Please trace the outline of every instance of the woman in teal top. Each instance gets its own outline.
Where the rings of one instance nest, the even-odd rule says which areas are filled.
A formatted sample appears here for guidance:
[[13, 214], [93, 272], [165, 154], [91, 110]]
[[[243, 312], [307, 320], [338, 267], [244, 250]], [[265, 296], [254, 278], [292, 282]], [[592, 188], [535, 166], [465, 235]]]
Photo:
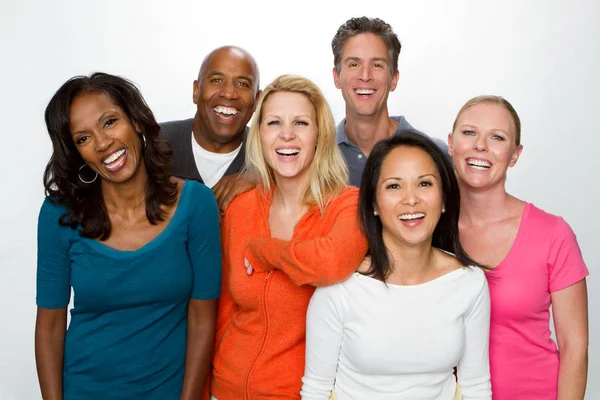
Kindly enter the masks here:
[[[89, 77], [75, 77], [66, 82], [53, 97], [46, 110], [46, 122], [53, 145], [53, 153], [44, 176], [47, 197], [40, 211], [38, 229], [37, 314], [35, 343], [37, 368], [43, 399], [199, 399], [211, 359], [216, 315], [216, 300], [219, 295], [221, 264], [218, 211], [212, 191], [197, 182], [180, 180], [171, 176], [169, 170], [171, 150], [158, 136], [160, 128], [136, 87], [126, 79], [97, 72]], [[74, 294], [70, 325], [66, 330], [71, 288]]]

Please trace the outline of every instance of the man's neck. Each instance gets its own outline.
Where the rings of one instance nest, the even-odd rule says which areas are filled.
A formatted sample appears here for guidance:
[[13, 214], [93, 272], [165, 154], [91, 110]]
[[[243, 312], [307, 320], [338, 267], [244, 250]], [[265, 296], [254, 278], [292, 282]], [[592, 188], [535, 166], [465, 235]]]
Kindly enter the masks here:
[[209, 128], [207, 127], [199, 121], [198, 116], [196, 116], [193, 121], [192, 129], [194, 138], [197, 144], [207, 151], [212, 153], [225, 154], [230, 153], [236, 150], [241, 144], [243, 140], [244, 133], [237, 135], [226, 142], [218, 140], [218, 136], [211, 132], [209, 132]]
[[347, 137], [350, 142], [359, 147], [364, 154], [368, 156], [376, 143], [381, 140], [391, 137], [396, 131], [398, 126], [398, 122], [389, 117], [387, 109], [378, 114], [371, 116], [358, 116], [351, 113], [347, 112], [346, 117], [346, 122], [344, 128]]

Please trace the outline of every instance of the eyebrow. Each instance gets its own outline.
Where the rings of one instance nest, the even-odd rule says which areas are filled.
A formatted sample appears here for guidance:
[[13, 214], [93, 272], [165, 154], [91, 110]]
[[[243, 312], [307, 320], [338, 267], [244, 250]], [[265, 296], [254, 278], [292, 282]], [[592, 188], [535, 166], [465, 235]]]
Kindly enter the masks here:
[[[437, 176], [433, 173], [429, 173], [418, 176], [417, 180], [418, 179], [422, 179], [422, 178], [430, 176], [436, 179], [437, 181]], [[404, 180], [400, 177], [389, 177], [387, 178], [386, 178], [382, 181], [384, 182], [388, 180], [398, 180], [400, 181]]]
[[[368, 60], [369, 61], [379, 61], [387, 64], [388, 62], [386, 58], [379, 57], [375, 57]], [[348, 57], [344, 59], [344, 62], [355, 61], [360, 61], [364, 60], [358, 57]]]
[[[224, 73], [217, 71], [212, 71], [207, 74], [207, 78], [214, 77], [212, 76], [217, 76], [224, 77], [225, 75]], [[251, 83], [253, 83], [254, 82], [252, 78], [252, 77], [244, 75], [239, 75], [234, 77], [236, 78], [234, 79], [241, 79], [249, 81]]]
[[[470, 124], [463, 124], [459, 126], [459, 129], [467, 128], [471, 128], [480, 129], [478, 126]], [[495, 132], [499, 132], [504, 134], [508, 136], [508, 133], [502, 129], [497, 128], [493, 128], [488, 131]]]

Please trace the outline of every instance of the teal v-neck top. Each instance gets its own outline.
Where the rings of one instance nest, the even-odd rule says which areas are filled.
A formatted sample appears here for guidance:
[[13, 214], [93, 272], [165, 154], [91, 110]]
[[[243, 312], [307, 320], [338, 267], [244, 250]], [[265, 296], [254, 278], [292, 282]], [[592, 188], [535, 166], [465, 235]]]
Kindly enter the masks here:
[[74, 295], [71, 319], [65, 338], [63, 383], [64, 399], [90, 400], [99, 399], [178, 399], [182, 388], [186, 347], [187, 309], [189, 299], [211, 300], [220, 295], [221, 258], [218, 209], [212, 191], [198, 182], [185, 181], [176, 210], [164, 230], [146, 245], [135, 251], [123, 251], [109, 247], [94, 239], [82, 238], [77, 230], [58, 224], [59, 218], [67, 211], [64, 207], [45, 200], [41, 208], [38, 224], [37, 303], [40, 308], [55, 309], [68, 307], [72, 287]]

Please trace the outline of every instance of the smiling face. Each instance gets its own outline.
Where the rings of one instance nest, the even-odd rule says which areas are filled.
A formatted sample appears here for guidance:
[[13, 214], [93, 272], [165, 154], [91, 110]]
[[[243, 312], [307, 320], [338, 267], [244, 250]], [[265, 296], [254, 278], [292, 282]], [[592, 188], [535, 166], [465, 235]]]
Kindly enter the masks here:
[[373, 116], [387, 109], [387, 99], [390, 91], [395, 91], [399, 75], [398, 71], [392, 75], [392, 67], [389, 53], [384, 41], [373, 33], [361, 33], [349, 39], [345, 44], [343, 48], [339, 73], [334, 67], [333, 71], [334, 81], [337, 88], [341, 89], [346, 105], [346, 115], [352, 117]]
[[467, 108], [458, 118], [455, 125], [455, 130], [448, 136], [449, 153], [453, 158], [454, 165], [461, 184], [476, 188], [485, 188], [497, 185], [504, 185], [507, 169], [515, 165], [522, 150], [522, 145], [517, 146], [514, 121], [509, 111], [501, 105], [481, 103]]
[[245, 52], [237, 48], [226, 47], [217, 50], [207, 57], [202, 66], [198, 80], [194, 82], [194, 90], [193, 99], [197, 107], [197, 119], [201, 133], [205, 140], [221, 144], [225, 144], [235, 140], [241, 141], [246, 126], [253, 114], [256, 99], [259, 95], [258, 86], [258, 73], [254, 60]]
[[385, 246], [393, 249], [403, 246], [416, 246], [424, 244], [431, 244], [432, 236], [439, 220], [443, 206], [442, 182], [439, 173], [433, 160], [424, 150], [414, 147], [402, 146], [394, 149], [384, 158], [377, 184], [375, 209], [378, 213], [382, 224], [382, 235]]
[[143, 162], [141, 138], [135, 126], [121, 108], [114, 104], [105, 93], [85, 93], [75, 98], [70, 107], [70, 118], [69, 122], [72, 140], [84, 161], [92, 170], [96, 171], [105, 182], [122, 183], [145, 171], [145, 167]]
[[280, 185], [282, 179], [298, 181], [301, 185], [308, 184], [308, 174], [309, 168], [314, 158], [318, 134], [317, 117], [315, 107], [304, 94], [290, 92], [277, 92], [268, 96], [263, 104], [259, 132], [262, 149], [267, 164], [273, 170], [276, 183]]

